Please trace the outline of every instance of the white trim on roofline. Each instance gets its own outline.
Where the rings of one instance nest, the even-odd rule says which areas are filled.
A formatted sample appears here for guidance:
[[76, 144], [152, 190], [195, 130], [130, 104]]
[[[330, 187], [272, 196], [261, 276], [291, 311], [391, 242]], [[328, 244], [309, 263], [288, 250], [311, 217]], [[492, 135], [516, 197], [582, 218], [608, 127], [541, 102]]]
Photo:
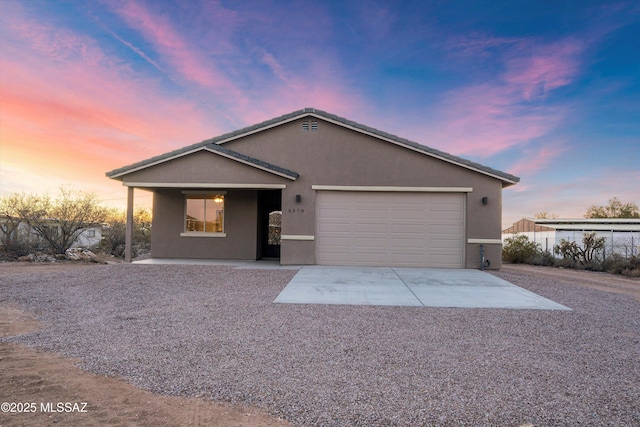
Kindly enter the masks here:
[[335, 191], [360, 191], [367, 192], [365, 191], [374, 192], [436, 192], [440, 193], [444, 192], [449, 193], [466, 193], [473, 192], [473, 187], [417, 187], [395, 186], [352, 186], [330, 185], [313, 185], [310, 187], [314, 190]]
[[145, 188], [209, 188], [213, 189], [217, 188], [240, 189], [285, 189], [287, 185], [281, 184], [273, 184], [251, 183], [244, 184], [234, 183], [170, 183], [148, 182], [123, 182], [123, 185], [128, 187]]

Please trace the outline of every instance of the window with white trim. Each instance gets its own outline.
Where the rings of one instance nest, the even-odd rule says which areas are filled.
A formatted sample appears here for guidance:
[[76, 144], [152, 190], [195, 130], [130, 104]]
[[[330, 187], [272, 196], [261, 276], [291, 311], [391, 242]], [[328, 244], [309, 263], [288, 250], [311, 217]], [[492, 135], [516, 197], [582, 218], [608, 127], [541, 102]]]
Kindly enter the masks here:
[[185, 223], [185, 232], [190, 233], [224, 233], [224, 194], [186, 194], [186, 200]]

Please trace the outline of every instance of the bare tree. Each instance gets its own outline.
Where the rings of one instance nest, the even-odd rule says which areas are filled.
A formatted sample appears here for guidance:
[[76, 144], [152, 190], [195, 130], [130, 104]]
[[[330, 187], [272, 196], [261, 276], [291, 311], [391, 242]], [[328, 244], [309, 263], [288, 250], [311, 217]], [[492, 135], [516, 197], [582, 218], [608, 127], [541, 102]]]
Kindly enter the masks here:
[[41, 237], [50, 247], [54, 253], [65, 253], [72, 245], [85, 228], [102, 224], [106, 217], [106, 209], [100, 205], [94, 193], [75, 192], [62, 186], [58, 198], [54, 201], [47, 195], [26, 195], [22, 193], [15, 193], [6, 199], [11, 201], [12, 211], [11, 217], [23, 223]]
[[29, 232], [28, 228], [21, 217], [21, 213], [24, 209], [26, 199], [25, 195], [13, 194], [0, 198], [0, 244], [5, 252], [11, 256], [19, 256], [26, 255], [29, 251]]
[[543, 211], [536, 213], [534, 216], [534, 218], [539, 219], [554, 219], [558, 218], [558, 215], [550, 213], [547, 211]]
[[640, 218], [640, 211], [637, 204], [632, 202], [622, 203], [616, 196], [608, 201], [608, 206], [599, 206], [595, 205], [590, 207], [585, 214], [585, 218]]

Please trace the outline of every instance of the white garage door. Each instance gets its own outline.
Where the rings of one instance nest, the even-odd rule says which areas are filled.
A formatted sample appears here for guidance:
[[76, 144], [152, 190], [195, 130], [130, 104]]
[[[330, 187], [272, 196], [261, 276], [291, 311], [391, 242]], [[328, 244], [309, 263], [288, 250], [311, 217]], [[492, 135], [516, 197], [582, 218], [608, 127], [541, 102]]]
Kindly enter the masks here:
[[319, 191], [317, 195], [317, 216], [316, 249], [317, 265], [347, 265], [462, 268], [464, 260], [464, 195], [460, 193], [432, 193]]

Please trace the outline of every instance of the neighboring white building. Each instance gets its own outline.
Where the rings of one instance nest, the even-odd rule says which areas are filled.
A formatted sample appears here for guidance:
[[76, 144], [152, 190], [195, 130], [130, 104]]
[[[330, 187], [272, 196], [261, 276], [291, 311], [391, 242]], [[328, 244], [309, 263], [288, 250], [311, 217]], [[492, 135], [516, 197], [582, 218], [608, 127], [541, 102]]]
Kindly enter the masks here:
[[597, 236], [606, 238], [605, 255], [616, 253], [625, 257], [640, 256], [640, 218], [624, 219], [544, 219], [525, 218], [518, 221], [508, 228], [502, 231], [502, 240], [517, 234], [526, 235], [530, 240], [540, 244], [542, 250], [547, 250], [552, 253], [554, 246], [559, 244], [561, 240], [574, 241], [581, 245], [584, 233], [595, 232]]
[[90, 248], [100, 244], [102, 237], [102, 228], [98, 226], [94, 226], [85, 228], [74, 242], [72, 247], [77, 248]]
[[[102, 227], [98, 225], [93, 226], [89, 226], [83, 229], [72, 245], [73, 248], [90, 248], [100, 244], [102, 237]], [[18, 226], [18, 233], [21, 239], [27, 243], [31, 247], [38, 250], [44, 249], [47, 245], [43, 238], [34, 230], [29, 227], [26, 222], [21, 221]], [[0, 218], [0, 247], [2, 247], [2, 238], [3, 228], [1, 223], [4, 221], [9, 221], [5, 218]], [[59, 227], [55, 222], [51, 221], [51, 224], [47, 227]]]

